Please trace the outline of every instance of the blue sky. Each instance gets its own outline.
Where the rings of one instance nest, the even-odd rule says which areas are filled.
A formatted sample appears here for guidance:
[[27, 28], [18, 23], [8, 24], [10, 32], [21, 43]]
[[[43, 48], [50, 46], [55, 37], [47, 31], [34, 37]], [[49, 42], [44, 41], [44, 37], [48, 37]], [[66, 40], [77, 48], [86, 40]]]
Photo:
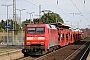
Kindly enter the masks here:
[[[76, 27], [83, 28], [89, 27], [90, 29], [90, 26], [87, 25], [90, 25], [90, 6], [89, 8], [90, 4], [90, 0], [85, 0], [85, 2], [84, 4], [84, 0], [58, 0], [58, 4], [57, 5], [57, 0], [16, 0], [16, 8], [19, 9], [27, 9], [24, 11], [22, 11], [22, 15], [21, 18], [23, 22], [25, 19], [29, 19], [30, 18], [29, 14], [25, 13], [28, 12], [36, 12], [34, 14], [38, 15], [39, 13], [39, 6], [40, 4], [42, 8], [40, 9], [43, 10], [50, 10], [54, 12], [59, 14], [62, 18], [64, 20], [65, 24], [72, 25], [73, 28], [78, 28]], [[13, 2], [13, 0], [0, 0], [0, 16], [0, 20], [4, 19], [5, 21], [7, 16], [6, 12], [6, 8], [3, 6], [1, 6], [3, 4], [12, 4]], [[8, 14], [9, 13], [8, 17], [11, 18], [12, 18], [13, 10], [14, 9], [10, 6], [8, 10], [9, 10]], [[19, 18], [20, 14], [19, 13], [21, 12], [17, 11], [16, 12], [16, 13]], [[38, 16], [34, 16], [31, 18], [38, 18]], [[73, 13], [79, 13], [73, 16], [72, 12]], [[42, 12], [41, 14], [43, 14]], [[80, 13], [82, 14], [79, 14]]]

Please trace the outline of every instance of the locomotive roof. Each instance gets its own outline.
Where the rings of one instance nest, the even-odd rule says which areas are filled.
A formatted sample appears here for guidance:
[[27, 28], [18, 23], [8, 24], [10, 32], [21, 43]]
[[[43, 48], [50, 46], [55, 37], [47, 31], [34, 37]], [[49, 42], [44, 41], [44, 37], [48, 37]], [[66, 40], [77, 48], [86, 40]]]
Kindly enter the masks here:
[[28, 24], [25, 26], [30, 27], [40, 27], [47, 26], [47, 28], [56, 29], [57, 29], [55, 25], [47, 24]]
[[56, 23], [51, 23], [51, 24], [56, 26], [56, 27], [68, 29], [71, 27], [66, 25], [65, 25], [60, 22]]
[[[56, 29], [57, 26], [59, 28], [63, 28], [68, 29], [71, 27], [64, 24], [60, 23], [62, 22], [58, 22], [56, 23], [46, 24], [48, 28]], [[42, 25], [46, 25], [44, 24], [31, 24], [32, 25], [38, 25], [36, 26], [40, 25], [38, 26]], [[25, 24], [25, 25], [29, 25], [29, 24]], [[55, 27], [55, 26], [56, 26], [56, 27]]]
[[46, 25], [47, 27], [53, 29], [57, 29], [55, 25], [47, 24]]

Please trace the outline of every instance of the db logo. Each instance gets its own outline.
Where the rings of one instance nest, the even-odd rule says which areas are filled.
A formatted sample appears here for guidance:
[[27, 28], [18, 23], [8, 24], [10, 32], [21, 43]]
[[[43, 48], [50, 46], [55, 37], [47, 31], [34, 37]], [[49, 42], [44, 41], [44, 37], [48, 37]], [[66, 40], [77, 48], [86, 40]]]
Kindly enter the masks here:
[[32, 38], [35, 40], [37, 40], [37, 37]]

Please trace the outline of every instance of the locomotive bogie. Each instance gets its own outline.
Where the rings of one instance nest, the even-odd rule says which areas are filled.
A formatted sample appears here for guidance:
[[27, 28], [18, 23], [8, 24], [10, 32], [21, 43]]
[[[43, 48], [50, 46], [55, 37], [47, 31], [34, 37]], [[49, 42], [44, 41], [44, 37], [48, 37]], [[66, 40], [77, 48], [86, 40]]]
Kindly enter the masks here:
[[24, 48], [24, 53], [28, 53], [28, 55], [42, 55], [42, 52], [46, 50], [44, 45], [32, 45], [30, 46], [26, 46], [25, 50]]

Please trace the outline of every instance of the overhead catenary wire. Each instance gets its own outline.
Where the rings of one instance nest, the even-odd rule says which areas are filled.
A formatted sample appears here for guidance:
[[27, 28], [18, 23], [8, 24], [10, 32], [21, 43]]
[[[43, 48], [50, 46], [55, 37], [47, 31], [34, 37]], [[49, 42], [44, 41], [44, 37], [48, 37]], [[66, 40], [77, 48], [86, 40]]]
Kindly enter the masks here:
[[[60, 7], [56, 6], [56, 4], [52, 3], [48, 0], [46, 0], [50, 3], [55, 5], [52, 7], [56, 7], [62, 11], [62, 13], [63, 13], [67, 16], [69, 16], [65, 13], [64, 12]], [[39, 6], [27, 0], [24, 0], [27, 2], [37, 7], [39, 7]], [[41, 7], [41, 9], [45, 9], [43, 8]], [[58, 1], [59, 0], [57, 0], [57, 1]]]
[[[49, 4], [50, 3], [54, 6], [52, 7], [57, 7], [57, 9], [59, 9], [64, 15], [68, 16], [70, 15], [67, 15], [71, 13], [66, 14], [60, 7], [59, 8], [57, 4], [50, 2], [52, 1], [47, 0]], [[64, 10], [65, 10], [65, 9], [64, 8]]]
[[80, 13], [81, 13], [79, 9], [73, 1], [71, 0], [71, 1]]
[[27, 2], [37, 7], [39, 7], [39, 6], [35, 4], [30, 2], [31, 1], [25, 0]]
[[[57, 7], [57, 10], [58, 8], [61, 12], [62, 10], [62, 14], [63, 12], [66, 16], [70, 16], [67, 14], [59, 7], [58, 6], [57, 4], [51, 2], [52, 1], [47, 0], [49, 4], [50, 2], [51, 4], [53, 7]], [[39, 7], [39, 6], [27, 0], [24, 0], [27, 2], [31, 4], [37, 6], [35, 7]], [[42, 7], [41, 9], [43, 9]], [[58, 0], [57, 1], [58, 3]], [[65, 9], [64, 8], [64, 10], [65, 10]]]
[[[58, 2], [60, 1], [56, 0], [57, 4], [53, 3], [52, 2], [52, 1], [47, 0], [49, 4], [50, 2], [53, 7], [57, 7], [58, 10], [59, 8], [62, 12], [63, 13], [67, 16], [70, 16], [65, 13], [64, 12], [60, 7], [58, 7], [59, 2], [58, 4]], [[31, 4], [37, 6], [35, 7], [40, 7], [34, 3], [33, 3], [28, 0], [24, 0], [27, 2]], [[79, 12], [82, 14], [82, 13], [76, 5], [75, 2], [74, 4], [72, 0], [71, 1]], [[82, 17], [89, 22], [89, 20], [83, 15]], [[42, 6], [41, 9], [43, 9]], [[84, 3], [85, 5], [85, 2]], [[69, 14], [70, 14], [70, 13], [69, 12]]]
[[[56, 7], [61, 10], [61, 11], [64, 13], [64, 11], [62, 11], [62, 9], [60, 7], [57, 6], [58, 5], [51, 2], [48, 0], [47, 1], [52, 4], [53, 7]], [[39, 7], [39, 6], [27, 0], [25, 0], [27, 2], [37, 7]], [[41, 9], [45, 9], [41, 7]], [[65, 15], [67, 15], [66, 13]], [[57, 1], [58, 1], [58, 0]], [[64, 9], [65, 10], [65, 9]]]
[[[59, 7], [58, 6], [57, 4], [50, 2], [52, 1], [46, 0], [54, 6], [52, 7], [57, 7], [57, 9], [59, 9], [61, 11], [63, 11], [61, 12], [65, 14], [63, 15], [70, 16], [67, 14]], [[58, 1], [59, 0], [57, 0], [57, 1]], [[64, 8], [64, 10], [65, 10], [65, 9]], [[70, 13], [69, 12], [69, 14], [70, 14]]]
[[[81, 13], [81, 12], [78, 7], [74, 4], [72, 0], [71, 0], [74, 5], [80, 13]], [[82, 15], [84, 19], [88, 21], [89, 23], [90, 21], [83, 15]], [[85, 7], [85, 2], [81, 2], [84, 3], [83, 7], [85, 8], [85, 12], [87, 13], [86, 8]], [[84, 1], [85, 1], [86, 0], [84, 0]]]
[[87, 15], [90, 15], [90, 13], [88, 13], [85, 6], [85, 2], [87, 1], [83, 0], [86, 1], [81, 3], [84, 3], [84, 5], [83, 6]]
[[[37, 7], [39, 7], [39, 6], [27, 0], [24, 0], [27, 2]], [[58, 10], [59, 8], [62, 12], [63, 13], [64, 13], [61, 8], [58, 7]], [[57, 7], [55, 3], [53, 7]], [[52, 3], [48, 0], [47, 1], [52, 4], [54, 3]], [[45, 9], [41, 7], [42, 11], [43, 10]], [[66, 14], [65, 14], [65, 15], [69, 16]], [[58, 1], [59, 0], [57, 0], [57, 1]]]
[[[80, 13], [82, 14], [82, 13], [76, 5], [77, 4], [74, 4], [72, 0], [71, 1]], [[83, 15], [82, 15], [84, 19], [88, 21], [89, 23], [90, 21]], [[85, 4], [85, 0], [84, 0], [84, 4]], [[62, 9], [60, 8], [59, 8], [60, 10]], [[49, 2], [48, 0], [47, 1]], [[58, 1], [59, 0], [57, 0], [57, 1]], [[50, 3], [51, 3], [52, 2], [50, 2]], [[55, 4], [54, 5], [55, 7]], [[85, 7], [85, 6], [84, 5], [84, 7]], [[86, 11], [86, 10], [85, 9], [85, 11]], [[62, 12], [63, 12], [63, 11], [62, 10]], [[66, 14], [65, 13], [65, 15], [66, 15]]]
[[[80, 13], [83, 14], [81, 12], [74, 2], [71, 0], [71, 1]], [[90, 24], [90, 21], [85, 17], [83, 16], [85, 15], [82, 15], [86, 21], [87, 20]]]
[[86, 3], [82, 2], [84, 9], [86, 13], [87, 14], [88, 14], [86, 9], [85, 4]]

